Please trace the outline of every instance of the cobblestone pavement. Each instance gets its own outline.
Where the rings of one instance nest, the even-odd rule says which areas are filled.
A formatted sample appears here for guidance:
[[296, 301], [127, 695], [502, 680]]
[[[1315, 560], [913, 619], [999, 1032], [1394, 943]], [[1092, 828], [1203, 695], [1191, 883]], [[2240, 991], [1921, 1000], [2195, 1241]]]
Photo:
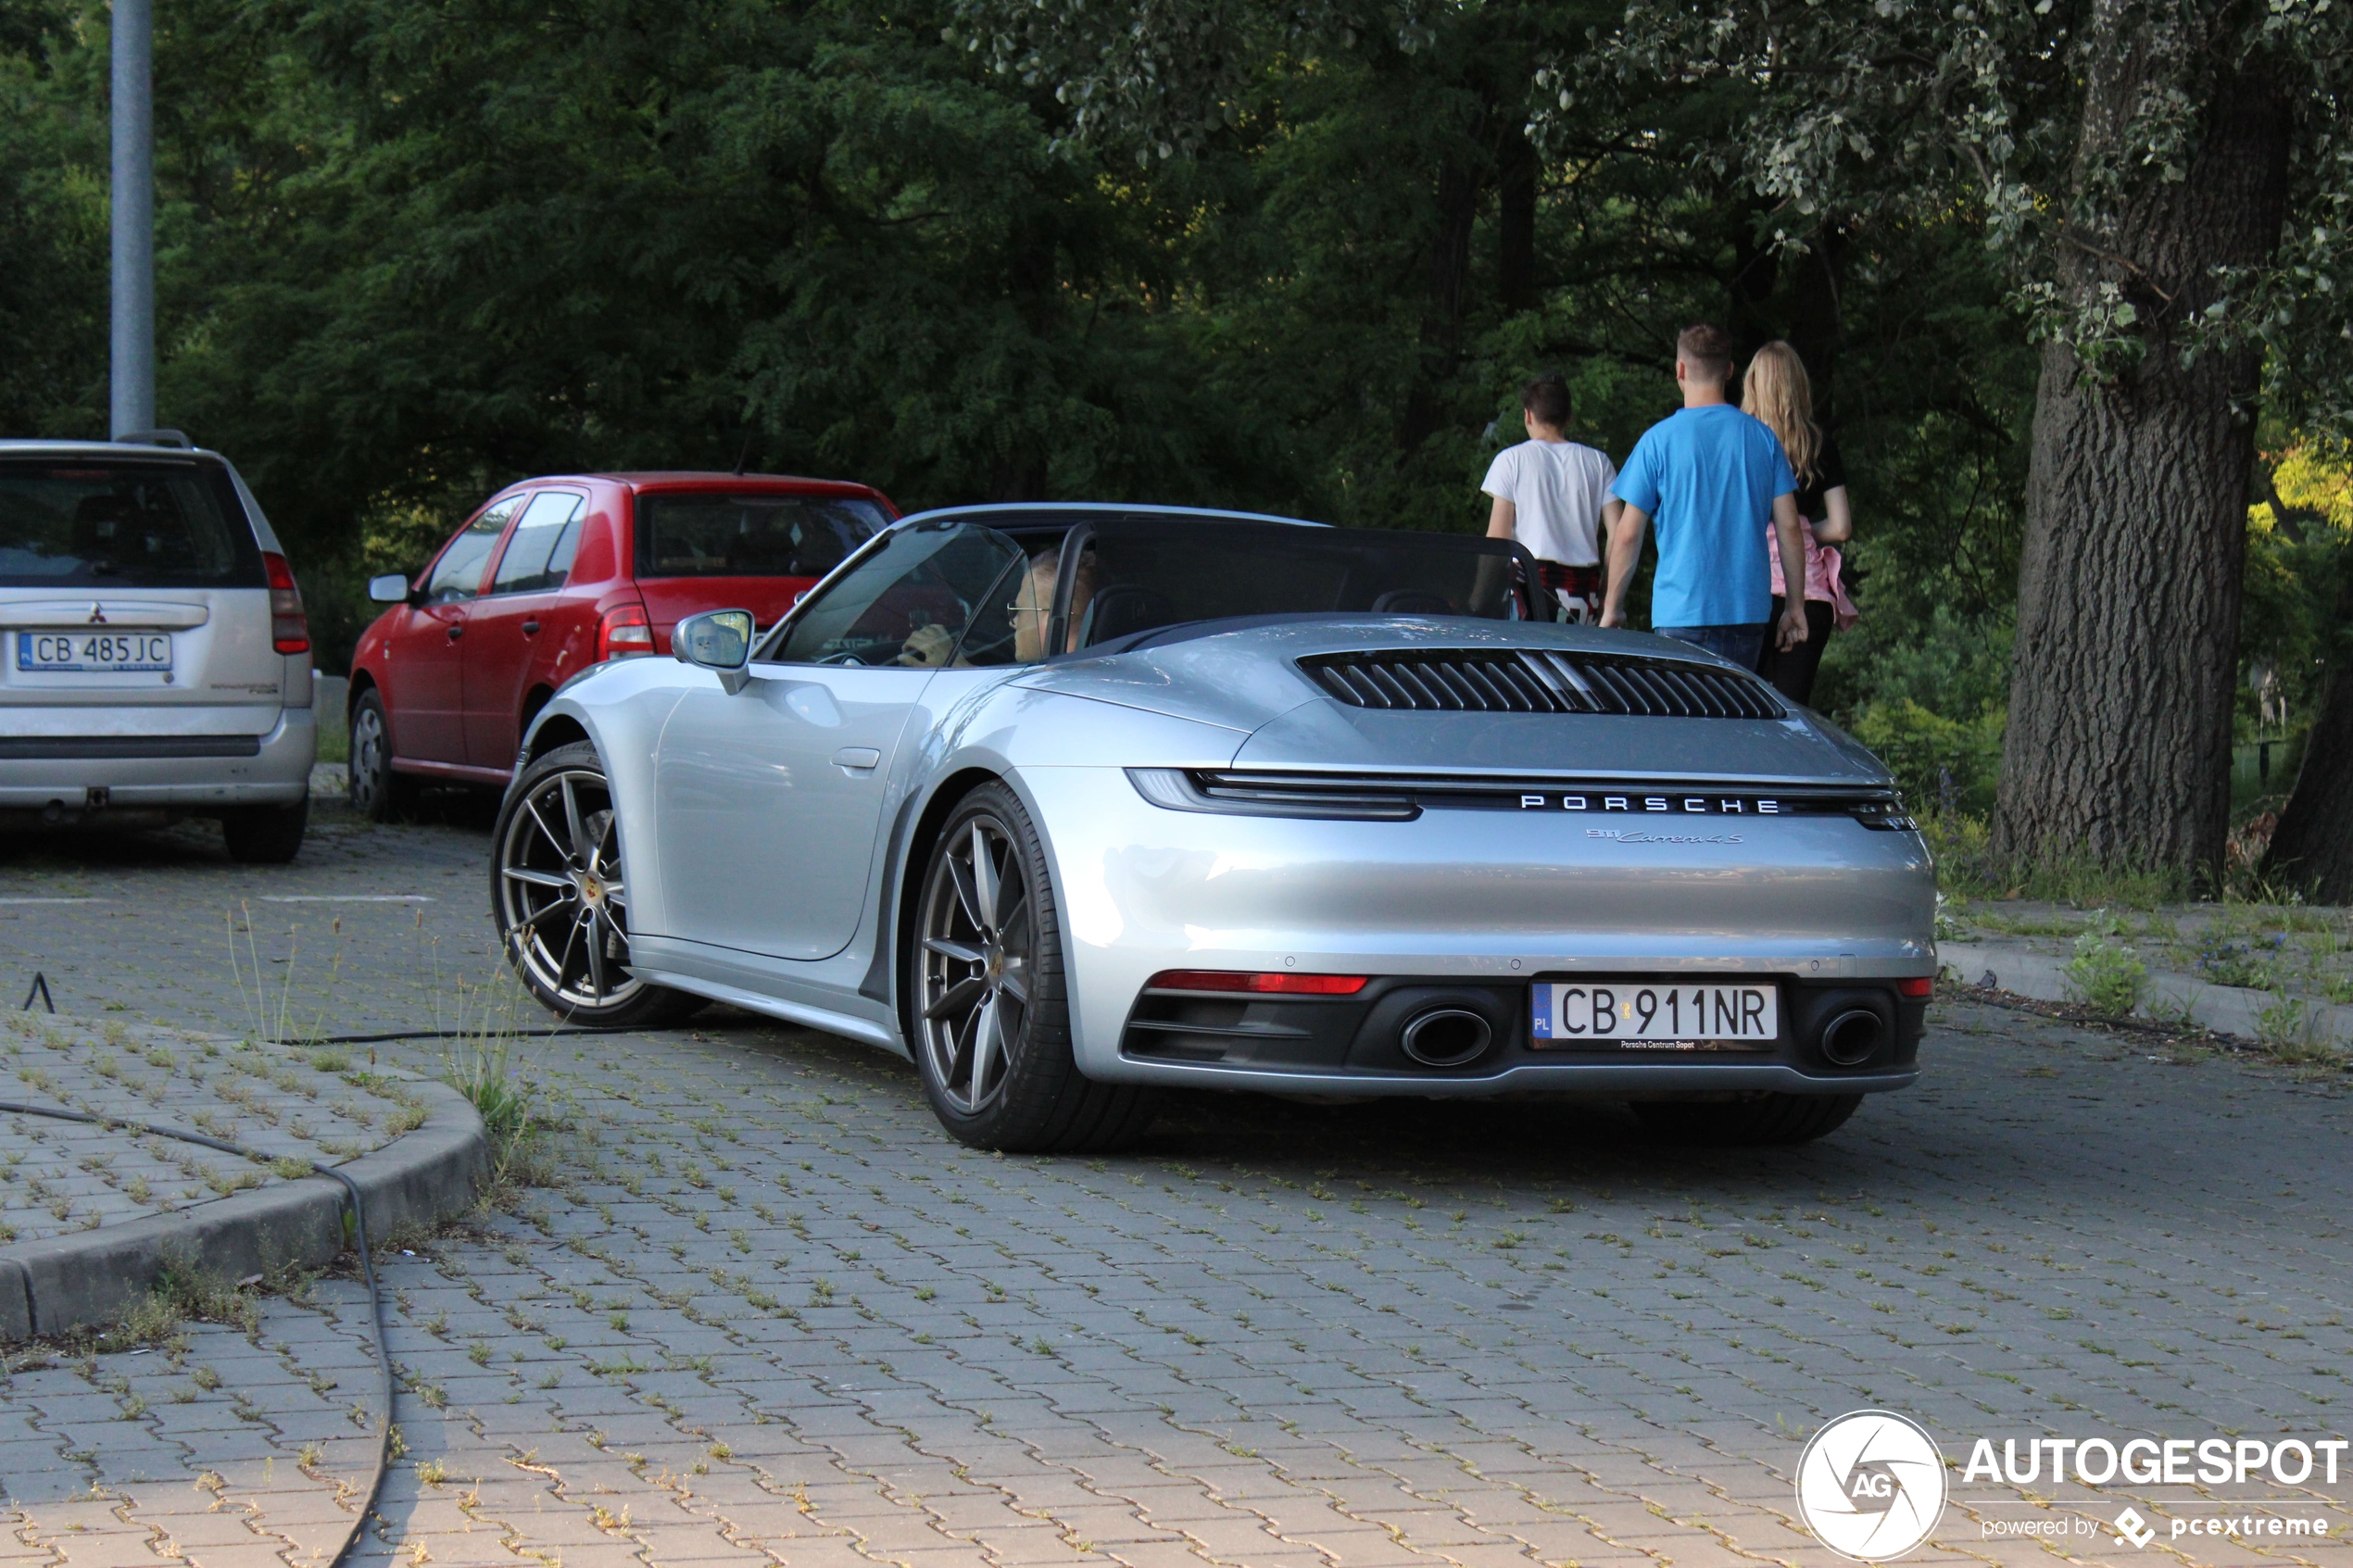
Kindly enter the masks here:
[[[873, 1050], [720, 1012], [666, 1035], [530, 1040], [521, 1047], [566, 1115], [550, 1185], [472, 1231], [416, 1241], [386, 1263], [404, 1448], [363, 1555], [404, 1563], [1190, 1564], [1831, 1563], [1795, 1520], [1790, 1483], [1803, 1442], [1831, 1415], [1880, 1405], [1925, 1423], [1951, 1460], [1955, 1501], [1919, 1562], [2347, 1562], [2353, 1480], [2166, 1487], [1963, 1480], [1973, 1439], [2347, 1436], [2353, 1107], [2342, 1081], [2197, 1055], [1978, 1006], [1939, 1004], [1920, 1089], [1872, 1102], [1831, 1140], [1795, 1151], [1708, 1153], [1657, 1146], [1610, 1109], [1431, 1103], [1314, 1108], [1238, 1097], [1182, 1102], [1135, 1155], [1088, 1160], [991, 1158], [946, 1140], [904, 1064]], [[203, 1324], [150, 1356], [63, 1357], [0, 1382], [1, 1562], [312, 1562], [341, 1536], [336, 1487], [364, 1483], [365, 1306], [348, 1280], [266, 1302], [256, 1336]], [[331, 1033], [496, 1015], [509, 1004], [484, 950], [482, 822], [372, 832], [336, 822], [291, 871], [232, 868], [198, 830], [114, 847], [1, 850], [0, 896], [94, 901], [0, 905], [0, 980], [46, 972], [65, 1005], [241, 1031], [222, 933], [244, 913]], [[2158, 1530], [2145, 1552], [2099, 1529], [2055, 1543], [1988, 1535], [1997, 1521], [2114, 1517], [2129, 1499]], [[2171, 1533], [2237, 1515], [2328, 1518], [2322, 1544]], [[437, 1047], [384, 1045], [385, 1058], [432, 1071]]]
[[382, 1076], [352, 1071], [348, 1050], [298, 1052], [110, 1018], [80, 1020], [21, 1010], [0, 1025], [0, 1100], [180, 1127], [245, 1146], [287, 1164], [268, 1166], [124, 1129], [0, 1111], [0, 1243], [37, 1239], [143, 1218], [343, 1161], [380, 1147], [425, 1120], [423, 1107], [395, 1098], [398, 1085]]

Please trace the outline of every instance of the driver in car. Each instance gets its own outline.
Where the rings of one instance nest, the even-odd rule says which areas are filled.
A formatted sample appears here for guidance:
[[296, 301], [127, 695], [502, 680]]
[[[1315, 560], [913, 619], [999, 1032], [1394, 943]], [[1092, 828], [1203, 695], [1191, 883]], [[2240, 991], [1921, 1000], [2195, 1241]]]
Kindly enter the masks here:
[[[1034, 557], [1017, 584], [1013, 601], [1006, 608], [1013, 628], [1013, 663], [1034, 662], [1044, 656], [1058, 574], [1059, 549], [1049, 549]], [[947, 663], [957, 643], [957, 634], [937, 621], [912, 631], [894, 662], [903, 666], [936, 669]], [[1081, 563], [1073, 588], [1070, 643], [1073, 648], [1094, 591], [1094, 558], [1090, 553]]]

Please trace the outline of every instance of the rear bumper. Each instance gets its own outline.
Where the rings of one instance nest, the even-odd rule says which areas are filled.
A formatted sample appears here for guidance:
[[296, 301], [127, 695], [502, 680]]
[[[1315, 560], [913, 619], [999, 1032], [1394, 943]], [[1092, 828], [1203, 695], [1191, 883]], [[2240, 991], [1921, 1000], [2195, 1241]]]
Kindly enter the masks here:
[[283, 709], [274, 728], [260, 735], [0, 735], [0, 810], [73, 813], [100, 810], [164, 809], [197, 812], [243, 806], [295, 804], [306, 797], [318, 744], [312, 709]]
[[[1536, 1092], [1630, 1097], [1760, 1092], [1836, 1095], [1883, 1092], [1915, 1082], [1922, 1007], [1894, 986], [1935, 974], [1933, 869], [1917, 834], [1870, 829], [1847, 817], [1782, 816], [1700, 834], [1604, 832], [1564, 816], [1432, 809], [1411, 821], [1306, 820], [1185, 812], [1148, 804], [1115, 769], [1026, 769], [1019, 777], [1050, 839], [1066, 947], [1075, 1050], [1081, 1072], [1097, 1079], [1316, 1094], [1464, 1097]], [[1778, 988], [1784, 1023], [1770, 1049], [1539, 1049], [1529, 1036], [1529, 987], [1539, 983], [1763, 983]], [[1360, 994], [1320, 1000], [1187, 998], [1153, 988], [1161, 972], [1196, 970], [1368, 976]], [[1401, 1028], [1434, 1007], [1470, 1010], [1484, 1019], [1493, 1046], [1458, 1065], [1432, 1069], [1401, 1054]], [[1883, 1045], [1839, 1064], [1821, 1049], [1821, 1031], [1857, 1005], [1881, 1014]]]

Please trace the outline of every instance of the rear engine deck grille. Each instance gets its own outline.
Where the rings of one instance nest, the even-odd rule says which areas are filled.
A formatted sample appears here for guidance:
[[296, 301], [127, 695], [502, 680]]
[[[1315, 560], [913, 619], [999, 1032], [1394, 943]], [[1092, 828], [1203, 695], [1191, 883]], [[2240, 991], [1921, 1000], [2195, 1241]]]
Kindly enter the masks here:
[[1315, 656], [1300, 660], [1300, 668], [1337, 699], [1367, 709], [1421, 711], [1593, 713], [1636, 716], [1782, 720], [1788, 712], [1764, 683], [1736, 671], [1677, 660], [1533, 650], [1477, 649], [1347, 653]]

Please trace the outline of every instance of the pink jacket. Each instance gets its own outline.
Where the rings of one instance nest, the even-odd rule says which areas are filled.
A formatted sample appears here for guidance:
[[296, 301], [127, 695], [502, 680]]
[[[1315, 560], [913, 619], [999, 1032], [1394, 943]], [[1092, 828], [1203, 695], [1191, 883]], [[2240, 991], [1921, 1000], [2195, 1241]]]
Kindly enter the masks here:
[[[1809, 521], [1801, 518], [1801, 529], [1806, 553], [1806, 599], [1830, 603], [1833, 608], [1834, 625], [1841, 631], [1851, 629], [1860, 615], [1843, 586], [1843, 557], [1837, 547], [1818, 544]], [[1787, 593], [1778, 537], [1769, 522], [1767, 529], [1773, 595], [1785, 597]]]

